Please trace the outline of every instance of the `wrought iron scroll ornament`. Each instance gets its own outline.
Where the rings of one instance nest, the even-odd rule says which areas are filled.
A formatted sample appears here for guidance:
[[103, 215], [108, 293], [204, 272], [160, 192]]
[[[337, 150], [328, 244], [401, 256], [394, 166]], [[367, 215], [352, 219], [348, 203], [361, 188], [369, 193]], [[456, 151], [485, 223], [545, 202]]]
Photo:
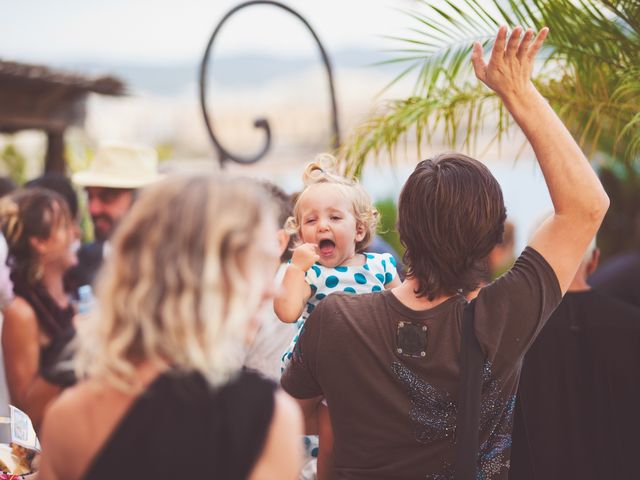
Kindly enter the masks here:
[[245, 156], [235, 155], [221, 145], [214, 132], [212, 120], [207, 110], [207, 67], [213, 44], [224, 23], [234, 14], [240, 10], [255, 5], [271, 5], [287, 11], [299, 19], [307, 28], [317, 43], [327, 74], [330, 92], [332, 115], [333, 147], [338, 148], [340, 144], [340, 140], [337, 109], [331, 64], [327, 54], [319, 38], [308, 22], [298, 13], [288, 6], [276, 1], [266, 0], [253, 0], [239, 4], [226, 13], [213, 32], [207, 45], [200, 67], [200, 102], [205, 124], [210, 138], [218, 154], [219, 163], [222, 168], [227, 160], [243, 164], [255, 163], [266, 155], [271, 145], [271, 130], [267, 118], [259, 118], [254, 121], [254, 127], [264, 131], [265, 141], [260, 151], [251, 156]]

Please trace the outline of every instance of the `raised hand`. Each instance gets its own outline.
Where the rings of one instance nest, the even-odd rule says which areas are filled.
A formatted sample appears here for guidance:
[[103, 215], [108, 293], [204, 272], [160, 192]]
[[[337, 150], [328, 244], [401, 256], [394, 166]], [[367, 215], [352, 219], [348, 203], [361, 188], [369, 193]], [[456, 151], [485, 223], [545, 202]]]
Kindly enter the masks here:
[[499, 30], [488, 63], [484, 63], [482, 45], [478, 41], [474, 45], [471, 59], [476, 76], [503, 99], [514, 96], [518, 97], [530, 93], [533, 88], [531, 80], [534, 58], [544, 42], [549, 30], [545, 27], [534, 37], [533, 29], [527, 29], [522, 37], [522, 27], [518, 26], [514, 29], [507, 42], [507, 27], [503, 26]]
[[536, 36], [532, 30], [527, 30], [523, 36], [521, 27], [516, 27], [507, 41], [507, 30], [504, 26], [499, 29], [488, 64], [484, 60], [481, 46], [478, 42], [473, 47], [472, 61], [476, 76], [498, 95], [529, 141], [546, 181], [554, 208], [554, 212], [549, 219], [542, 224], [531, 239], [529, 245], [544, 257], [555, 273], [562, 293], [567, 291], [585, 252], [596, 232], [608, 207], [609, 200], [597, 176], [571, 134], [546, 100], [536, 89], [531, 80], [534, 59], [549, 31], [544, 27]]
[[316, 262], [320, 259], [318, 252], [318, 245], [310, 243], [305, 243], [296, 247], [293, 252], [291, 263], [300, 269], [305, 272]]

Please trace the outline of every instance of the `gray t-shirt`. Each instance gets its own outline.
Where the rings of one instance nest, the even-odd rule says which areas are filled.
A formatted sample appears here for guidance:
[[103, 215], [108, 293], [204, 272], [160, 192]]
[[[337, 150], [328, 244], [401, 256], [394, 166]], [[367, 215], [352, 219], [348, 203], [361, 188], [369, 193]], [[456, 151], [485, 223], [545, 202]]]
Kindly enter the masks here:
[[[243, 366], [260, 373], [273, 381], [278, 382], [281, 375], [281, 357], [290, 344], [294, 336], [299, 332], [296, 324], [284, 323], [278, 319], [271, 305], [264, 308], [260, 316], [262, 322], [252, 343], [247, 350]], [[275, 283], [280, 286], [288, 264], [281, 264], [275, 277]]]
[[[466, 300], [456, 295], [430, 310], [415, 311], [402, 304], [391, 291], [356, 296], [335, 294], [323, 300], [308, 319], [291, 363], [281, 379], [283, 388], [295, 398], [308, 398], [324, 395], [328, 402], [335, 439], [334, 453], [337, 479], [421, 479], [442, 480], [453, 478], [453, 460], [459, 374], [459, 356], [462, 314]], [[560, 302], [561, 293], [555, 273], [541, 255], [527, 247], [510, 271], [480, 291], [475, 306], [475, 333], [486, 356], [481, 408], [479, 469], [484, 479], [507, 479], [508, 471], [513, 411], [522, 358], [549, 316]], [[399, 352], [399, 338], [409, 325], [415, 333], [418, 349], [410, 352]], [[420, 348], [422, 331], [426, 331], [426, 348]]]

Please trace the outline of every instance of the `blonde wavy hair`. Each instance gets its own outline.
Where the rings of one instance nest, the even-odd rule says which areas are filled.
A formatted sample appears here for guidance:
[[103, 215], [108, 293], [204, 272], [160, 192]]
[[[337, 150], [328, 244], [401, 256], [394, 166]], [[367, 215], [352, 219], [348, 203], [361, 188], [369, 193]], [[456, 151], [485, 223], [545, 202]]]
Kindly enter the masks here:
[[355, 178], [351, 178], [339, 175], [336, 171], [337, 160], [332, 155], [323, 154], [316, 157], [313, 162], [308, 163], [305, 167], [302, 178], [304, 187], [297, 197], [293, 209], [293, 216], [289, 217], [285, 225], [285, 229], [289, 235], [299, 235], [300, 229], [300, 203], [309, 189], [319, 184], [328, 184], [335, 185], [342, 194], [351, 201], [354, 216], [358, 224], [364, 226], [365, 234], [361, 241], [356, 242], [356, 252], [361, 253], [370, 243], [375, 234], [379, 219], [379, 213], [373, 204], [369, 195]]
[[265, 242], [260, 236], [266, 222], [273, 222], [275, 246], [275, 218], [269, 198], [255, 182], [230, 176], [180, 176], [163, 181], [144, 191], [117, 231], [113, 243], [113, 250], [98, 281], [96, 314], [80, 323], [76, 370], [80, 377], [91, 377], [126, 391], [136, 388], [135, 366], [140, 361], [163, 362], [179, 370], [200, 371], [213, 385], [224, 383], [239, 371], [248, 326], [261, 304], [270, 278], [263, 273], [272, 264], [275, 272], [279, 251], [267, 252], [259, 248]]

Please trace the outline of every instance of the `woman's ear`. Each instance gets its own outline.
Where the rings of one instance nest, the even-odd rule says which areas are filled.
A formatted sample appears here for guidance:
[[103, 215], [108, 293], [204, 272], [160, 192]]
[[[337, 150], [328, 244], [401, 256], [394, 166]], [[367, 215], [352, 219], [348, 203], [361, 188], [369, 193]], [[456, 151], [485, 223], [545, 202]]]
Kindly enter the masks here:
[[37, 237], [33, 236], [29, 237], [29, 243], [31, 247], [36, 253], [41, 254], [46, 250], [46, 246], [47, 240], [41, 239]]

